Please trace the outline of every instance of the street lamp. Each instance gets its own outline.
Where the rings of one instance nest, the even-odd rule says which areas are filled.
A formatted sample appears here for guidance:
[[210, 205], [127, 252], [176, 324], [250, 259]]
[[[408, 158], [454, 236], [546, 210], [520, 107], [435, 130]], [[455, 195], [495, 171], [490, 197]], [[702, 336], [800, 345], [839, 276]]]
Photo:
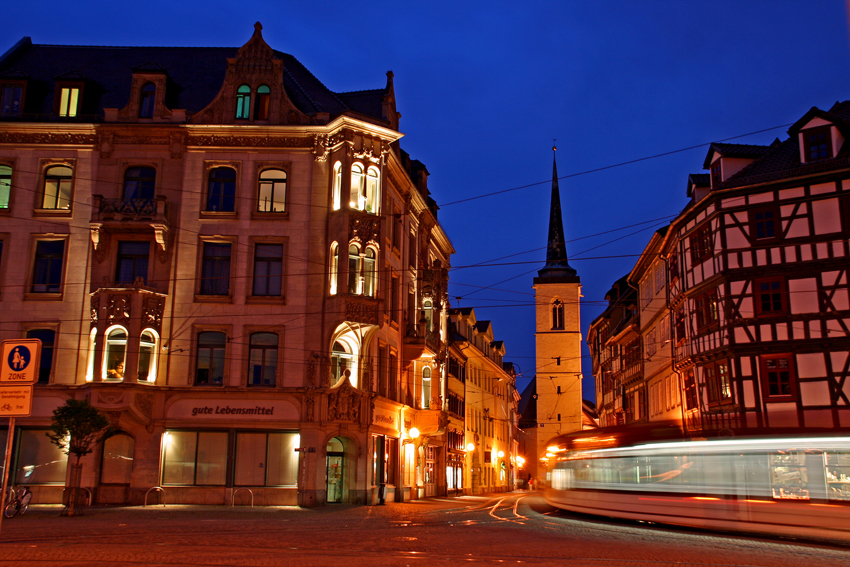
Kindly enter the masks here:
[[475, 447], [474, 443], [471, 442], [467, 444], [466, 448], [467, 452], [471, 452], [474, 451]]
[[408, 434], [411, 439], [415, 439], [419, 437], [420, 433], [418, 429], [419, 428], [414, 427], [410, 429], [409, 428]]

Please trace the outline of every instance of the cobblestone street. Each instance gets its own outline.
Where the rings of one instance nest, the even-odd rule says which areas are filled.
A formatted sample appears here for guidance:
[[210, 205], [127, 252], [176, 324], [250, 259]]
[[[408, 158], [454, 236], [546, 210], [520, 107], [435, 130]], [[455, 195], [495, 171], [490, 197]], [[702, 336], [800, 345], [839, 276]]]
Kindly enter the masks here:
[[841, 566], [850, 564], [850, 546], [699, 533], [695, 531], [625, 523], [565, 515], [551, 510], [537, 494], [518, 493], [451, 499], [436, 499], [377, 507], [328, 506], [314, 509], [193, 507], [95, 508], [78, 518], [59, 517], [60, 508], [35, 506], [23, 517], [4, 519], [0, 536], [0, 566], [20, 567], [116, 565], [323, 566], [412, 565], [503, 564], [597, 566], [733, 565], [738, 566]]

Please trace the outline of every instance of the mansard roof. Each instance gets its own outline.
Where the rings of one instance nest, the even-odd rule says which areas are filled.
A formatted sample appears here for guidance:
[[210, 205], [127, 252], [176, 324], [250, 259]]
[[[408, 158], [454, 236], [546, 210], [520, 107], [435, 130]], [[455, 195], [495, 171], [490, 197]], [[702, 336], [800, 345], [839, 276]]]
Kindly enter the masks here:
[[[229, 59], [236, 58], [240, 47], [162, 47], [82, 46], [35, 44], [26, 36], [0, 58], [0, 76], [24, 78], [28, 80], [24, 114], [32, 117], [53, 115], [56, 78], [71, 73], [86, 79], [82, 113], [102, 117], [104, 108], [124, 108], [129, 100], [133, 73], [166, 73], [168, 80], [166, 105], [172, 109], [185, 109], [189, 116], [206, 108], [217, 96], [225, 79]], [[283, 84], [287, 94], [297, 109], [309, 116], [327, 112], [331, 118], [352, 112], [387, 124], [382, 104], [388, 93], [387, 88], [341, 93], [331, 91], [292, 55], [272, 49], [273, 56], [283, 62]]]

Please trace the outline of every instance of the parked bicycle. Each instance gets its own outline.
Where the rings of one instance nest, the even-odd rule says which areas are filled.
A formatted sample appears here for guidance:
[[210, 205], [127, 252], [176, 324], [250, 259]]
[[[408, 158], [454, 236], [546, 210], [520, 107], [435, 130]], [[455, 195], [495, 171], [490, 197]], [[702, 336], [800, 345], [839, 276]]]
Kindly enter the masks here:
[[21, 515], [25, 514], [32, 497], [32, 493], [29, 487], [24, 487], [14, 491], [15, 490], [10, 491], [10, 498], [4, 510], [4, 516], [7, 518], [12, 518], [20, 512]]

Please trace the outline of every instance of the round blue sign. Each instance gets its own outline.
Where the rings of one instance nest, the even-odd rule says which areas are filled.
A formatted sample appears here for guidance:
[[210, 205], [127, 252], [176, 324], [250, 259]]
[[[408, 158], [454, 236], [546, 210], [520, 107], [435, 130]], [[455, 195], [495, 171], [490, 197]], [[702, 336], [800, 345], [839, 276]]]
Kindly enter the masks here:
[[23, 345], [15, 346], [10, 353], [7, 360], [8, 364], [12, 371], [18, 372], [25, 371], [31, 360], [31, 354], [29, 349]]

